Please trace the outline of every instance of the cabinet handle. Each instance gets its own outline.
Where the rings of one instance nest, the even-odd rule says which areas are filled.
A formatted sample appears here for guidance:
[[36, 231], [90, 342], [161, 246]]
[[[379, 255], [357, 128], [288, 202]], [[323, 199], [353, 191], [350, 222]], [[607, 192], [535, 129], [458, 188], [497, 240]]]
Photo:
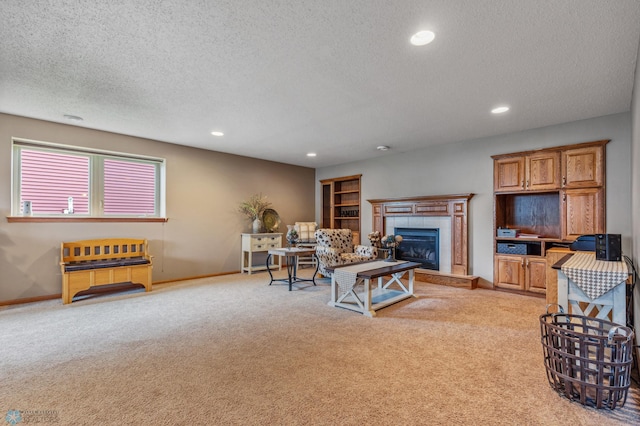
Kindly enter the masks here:
[[564, 193], [562, 198], [563, 202], [566, 202], [566, 193]]
[[526, 187], [529, 188], [529, 180], [527, 180], [526, 183]]
[[566, 186], [566, 178], [564, 175], [562, 178], [562, 185], [563, 187]]
[[524, 190], [525, 187], [525, 182], [526, 181], [522, 180], [522, 184], [521, 185]]
[[523, 259], [521, 259], [521, 267], [524, 268], [524, 264], [525, 260]]

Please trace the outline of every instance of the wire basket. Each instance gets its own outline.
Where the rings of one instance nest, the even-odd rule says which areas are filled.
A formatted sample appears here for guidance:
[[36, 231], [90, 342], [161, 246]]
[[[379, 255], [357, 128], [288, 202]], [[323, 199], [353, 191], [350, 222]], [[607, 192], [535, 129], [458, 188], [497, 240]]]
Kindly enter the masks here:
[[561, 395], [571, 400], [576, 400], [586, 406], [613, 409], [624, 406], [631, 381], [633, 332], [630, 328], [600, 319], [564, 313], [561, 306], [559, 313], [547, 313], [540, 316], [541, 336], [547, 377], [552, 388]]

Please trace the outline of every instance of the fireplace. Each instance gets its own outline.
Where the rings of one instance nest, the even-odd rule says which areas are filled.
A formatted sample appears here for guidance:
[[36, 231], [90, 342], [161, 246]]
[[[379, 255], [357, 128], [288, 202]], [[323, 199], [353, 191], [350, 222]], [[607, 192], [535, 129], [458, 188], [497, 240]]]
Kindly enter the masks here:
[[[397, 227], [439, 229], [439, 266], [438, 275], [453, 274], [456, 280], [460, 275], [467, 275], [469, 271], [468, 258], [468, 226], [467, 222], [469, 201], [474, 194], [470, 194], [424, 196], [367, 200], [371, 203], [373, 216], [372, 231], [379, 231], [382, 235], [391, 234]], [[431, 276], [437, 271], [427, 271]]]
[[404, 260], [421, 263], [423, 269], [439, 270], [439, 229], [417, 228], [401, 228], [397, 227], [393, 229], [395, 235], [400, 235], [404, 238], [402, 242], [396, 249], [396, 258], [399, 260]]

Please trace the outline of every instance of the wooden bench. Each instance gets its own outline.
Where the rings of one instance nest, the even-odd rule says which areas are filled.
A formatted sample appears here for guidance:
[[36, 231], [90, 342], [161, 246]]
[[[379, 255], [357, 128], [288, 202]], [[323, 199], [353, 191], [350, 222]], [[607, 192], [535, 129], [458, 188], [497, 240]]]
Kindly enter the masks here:
[[151, 291], [152, 283], [152, 258], [149, 254], [147, 239], [131, 239], [121, 238], [119, 239], [104, 239], [86, 240], [71, 242], [62, 242], [60, 262], [62, 274], [62, 298], [63, 304], [71, 303], [77, 293], [95, 286], [128, 282], [143, 285], [146, 291]]

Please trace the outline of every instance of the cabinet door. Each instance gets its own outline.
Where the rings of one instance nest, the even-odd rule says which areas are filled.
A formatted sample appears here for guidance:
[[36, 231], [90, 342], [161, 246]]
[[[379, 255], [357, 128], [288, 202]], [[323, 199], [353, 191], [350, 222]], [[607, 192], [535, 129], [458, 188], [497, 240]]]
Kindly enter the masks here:
[[495, 262], [494, 283], [496, 287], [518, 290], [525, 290], [524, 258], [520, 256], [505, 256], [497, 255], [495, 258]]
[[605, 228], [604, 197], [604, 188], [586, 188], [584, 189], [569, 189], [562, 191], [562, 233], [563, 239], [574, 239], [581, 235], [590, 234], [603, 233]]
[[534, 154], [526, 157], [526, 179], [525, 186], [527, 190], [543, 190], [560, 189], [560, 152], [550, 152], [545, 153]]
[[600, 186], [604, 185], [604, 154], [604, 146], [594, 146], [592, 147], [569, 149], [562, 152], [562, 186], [566, 188], [579, 188]]
[[526, 258], [526, 290], [535, 293], [546, 294], [546, 279], [547, 269], [546, 271], [547, 261], [543, 258]]
[[503, 158], [495, 160], [494, 165], [494, 191], [498, 192], [503, 191], [521, 191], [525, 189], [524, 185], [525, 165], [524, 157], [512, 157], [508, 158]]

